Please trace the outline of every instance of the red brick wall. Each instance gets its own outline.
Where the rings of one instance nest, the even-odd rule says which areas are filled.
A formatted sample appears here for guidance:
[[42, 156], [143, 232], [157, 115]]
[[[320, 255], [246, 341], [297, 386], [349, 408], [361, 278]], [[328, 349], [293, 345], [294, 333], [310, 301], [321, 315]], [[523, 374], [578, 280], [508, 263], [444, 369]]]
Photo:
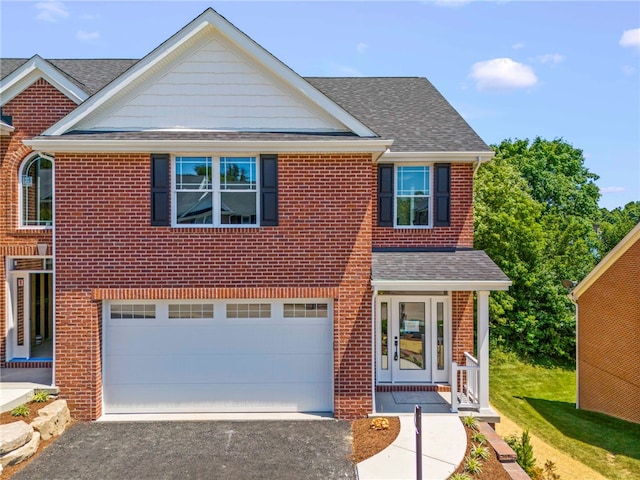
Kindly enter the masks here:
[[[377, 227], [377, 183], [372, 184], [372, 190], [374, 199], [373, 206], [373, 247], [461, 247], [473, 247], [473, 166], [469, 164], [451, 164], [451, 227], [440, 227], [428, 229], [401, 229], [386, 227]], [[377, 176], [377, 166], [374, 166], [374, 180]]]
[[[371, 411], [371, 302], [369, 285], [371, 258], [371, 158], [356, 154], [316, 155], [279, 155], [279, 226], [260, 228], [175, 228], [150, 226], [149, 155], [58, 154], [56, 159], [56, 263], [57, 355], [66, 354], [71, 363], [58, 356], [56, 381], [81, 419], [99, 416], [100, 391], [87, 381], [90, 375], [99, 375], [100, 345], [96, 341], [99, 322], [97, 297], [110, 294], [111, 289], [127, 296], [139, 289], [166, 289], [152, 294], [189, 295], [208, 288], [230, 289], [241, 297], [255, 289], [276, 294], [282, 289], [335, 288], [335, 415], [340, 418], [360, 416]], [[360, 184], [351, 182], [354, 177], [364, 179]]]
[[466, 361], [464, 355], [464, 351], [474, 355], [474, 301], [473, 292], [460, 292], [454, 291], [452, 294], [452, 361], [456, 362], [460, 365], [465, 365]]
[[578, 299], [578, 376], [578, 395], [580, 408], [601, 412], [640, 424], [640, 408], [637, 403], [640, 396], [640, 283], [637, 276], [640, 271], [640, 241], [637, 241], [612, 265]]
[[[76, 104], [44, 80], [40, 79], [17, 96], [2, 106], [3, 114], [11, 116], [15, 130], [10, 136], [0, 136], [0, 259], [4, 273], [5, 256], [37, 255], [36, 244], [41, 242], [51, 244], [51, 230], [18, 229], [19, 220], [18, 201], [18, 176], [20, 167], [23, 161], [32, 151], [22, 143], [22, 140], [38, 135], [75, 108]], [[5, 338], [6, 326], [5, 318], [7, 295], [5, 282], [0, 282], [0, 330], [2, 337], [0, 344], [0, 363], [5, 362], [6, 346]]]

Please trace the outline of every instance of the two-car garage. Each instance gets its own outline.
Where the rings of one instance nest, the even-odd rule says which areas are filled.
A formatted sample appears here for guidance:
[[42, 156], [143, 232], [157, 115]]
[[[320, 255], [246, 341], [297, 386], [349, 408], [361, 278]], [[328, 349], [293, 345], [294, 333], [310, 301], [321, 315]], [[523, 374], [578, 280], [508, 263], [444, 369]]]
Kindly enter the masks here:
[[273, 412], [333, 412], [333, 309], [331, 300], [304, 300], [148, 301], [118, 302], [105, 303], [103, 314], [103, 391], [104, 413]]

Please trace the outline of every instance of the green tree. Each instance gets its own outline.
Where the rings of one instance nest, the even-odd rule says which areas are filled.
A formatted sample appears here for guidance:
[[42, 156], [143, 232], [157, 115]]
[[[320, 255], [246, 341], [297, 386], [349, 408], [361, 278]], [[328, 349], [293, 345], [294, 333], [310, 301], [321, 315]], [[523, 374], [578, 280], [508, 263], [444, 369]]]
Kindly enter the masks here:
[[527, 140], [506, 140], [494, 147], [496, 154], [494, 160], [480, 167], [476, 179], [474, 197], [475, 247], [486, 251], [511, 279], [513, 284], [508, 292], [494, 292], [491, 297], [490, 308], [492, 339], [495, 343], [529, 357], [569, 361], [575, 358], [575, 321], [573, 308], [562, 285], [563, 279], [580, 280], [595, 266], [599, 242], [594, 226], [601, 214], [598, 206], [599, 192], [594, 182], [598, 177], [586, 169], [582, 152], [561, 140], [548, 141], [537, 138], [531, 143]]
[[622, 240], [630, 230], [634, 228], [640, 221], [640, 201], [628, 202], [623, 208], [619, 207], [613, 210], [601, 209], [601, 220], [598, 228], [601, 243], [598, 257], [602, 258]]

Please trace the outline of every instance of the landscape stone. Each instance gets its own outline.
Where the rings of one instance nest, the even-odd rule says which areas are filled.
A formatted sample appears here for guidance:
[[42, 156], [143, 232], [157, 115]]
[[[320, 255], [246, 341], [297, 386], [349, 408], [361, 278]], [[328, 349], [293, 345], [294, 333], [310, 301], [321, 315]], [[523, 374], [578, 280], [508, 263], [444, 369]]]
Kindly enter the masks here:
[[19, 448], [10, 452], [5, 455], [0, 456], [0, 463], [3, 467], [17, 464], [27, 459], [36, 453], [40, 442], [40, 436], [39, 432], [33, 432], [32, 436], [30, 441]]
[[35, 419], [31, 422], [31, 426], [41, 434], [43, 440], [47, 440], [54, 436], [60, 435], [64, 430], [67, 424], [70, 420], [70, 412], [68, 408], [66, 400], [56, 400], [38, 411], [39, 417]]
[[20, 421], [12, 422], [4, 425], [0, 425], [0, 455], [6, 454], [24, 445], [31, 440], [33, 433], [33, 428], [23, 421], [21, 419]]

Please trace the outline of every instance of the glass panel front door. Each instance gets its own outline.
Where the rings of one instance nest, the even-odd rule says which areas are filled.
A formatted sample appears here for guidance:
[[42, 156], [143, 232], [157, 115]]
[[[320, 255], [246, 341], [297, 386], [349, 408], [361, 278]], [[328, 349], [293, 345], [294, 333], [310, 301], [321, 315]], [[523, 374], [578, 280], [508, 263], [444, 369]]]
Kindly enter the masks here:
[[395, 296], [379, 296], [376, 305], [377, 383], [425, 382], [447, 382], [449, 366], [451, 359], [450, 347], [449, 312], [447, 297]]

